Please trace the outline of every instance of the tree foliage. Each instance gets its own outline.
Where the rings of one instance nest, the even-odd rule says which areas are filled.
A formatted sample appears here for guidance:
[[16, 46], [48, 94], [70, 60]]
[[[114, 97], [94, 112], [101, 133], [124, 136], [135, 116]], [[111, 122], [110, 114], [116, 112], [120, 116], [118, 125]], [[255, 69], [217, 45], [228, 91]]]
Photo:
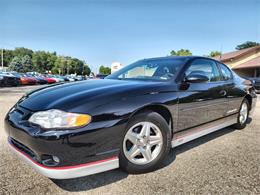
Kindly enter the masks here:
[[33, 52], [31, 49], [29, 49], [22, 47], [17, 47], [19, 48], [15, 48], [13, 51], [13, 56], [23, 57], [27, 55], [31, 58], [32, 58]]
[[211, 51], [209, 55], [209, 57], [214, 57], [219, 56], [223, 53], [222, 52], [218, 51]]
[[235, 49], [238, 50], [240, 50], [252, 47], [260, 45], [260, 43], [257, 42], [247, 41], [241, 44], [237, 45]]
[[9, 70], [13, 71], [22, 72], [23, 70], [22, 59], [20, 58], [21, 57], [15, 56], [10, 63], [9, 68], [8, 66]]
[[[8, 67], [8, 66], [14, 57], [13, 55], [13, 51], [11, 50], [4, 49], [3, 52], [4, 58], [3, 63], [4, 67]], [[2, 60], [2, 55], [0, 55], [0, 63]], [[1, 49], [0, 52], [2, 52]]]
[[170, 52], [170, 55], [173, 56], [188, 56], [192, 55], [192, 52], [190, 50], [186, 49], [181, 49], [177, 51], [173, 50]]
[[111, 68], [110, 67], [106, 67], [102, 65], [101, 65], [99, 69], [99, 73], [102, 74], [111, 74]]
[[22, 72], [28, 72], [33, 70], [32, 67], [32, 60], [30, 56], [26, 55], [22, 57], [21, 60], [22, 68]]
[[60, 56], [56, 54], [56, 52], [37, 51], [33, 51], [29, 49], [21, 47], [22, 48], [16, 48], [13, 50], [4, 50], [4, 66], [8, 67], [9, 70], [22, 72], [35, 71], [41, 73], [51, 72], [57, 74], [66, 74], [89, 75], [91, 71], [88, 65], [84, 61], [74, 58], [67, 56]]

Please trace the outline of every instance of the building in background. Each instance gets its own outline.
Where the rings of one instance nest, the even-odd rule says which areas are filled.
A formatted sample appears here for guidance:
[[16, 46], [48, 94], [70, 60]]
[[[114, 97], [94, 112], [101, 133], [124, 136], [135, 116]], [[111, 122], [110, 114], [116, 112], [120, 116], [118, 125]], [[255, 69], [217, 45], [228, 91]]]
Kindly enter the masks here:
[[257, 46], [245, 49], [227, 53], [225, 53], [220, 56], [215, 57], [214, 59], [218, 60], [229, 66], [233, 70], [239, 75], [243, 77], [260, 77], [260, 46]]
[[113, 62], [111, 66], [111, 73], [113, 73], [122, 68], [124, 66], [119, 62]]

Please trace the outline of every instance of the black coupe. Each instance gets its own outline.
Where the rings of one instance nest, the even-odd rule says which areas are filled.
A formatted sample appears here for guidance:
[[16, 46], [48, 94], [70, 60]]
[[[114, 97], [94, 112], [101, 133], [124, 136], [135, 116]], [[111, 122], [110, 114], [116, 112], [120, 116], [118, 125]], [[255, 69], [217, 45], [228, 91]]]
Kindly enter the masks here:
[[130, 173], [142, 173], [154, 170], [162, 163], [171, 147], [175, 147], [202, 136], [231, 125], [235, 128], [241, 129], [246, 126], [249, 113], [253, 111], [257, 97], [250, 81], [240, 78], [225, 65], [212, 59], [201, 57], [187, 56], [189, 57], [166, 57], [141, 60], [127, 66], [102, 80], [90, 80], [74, 83], [60, 84], [43, 88], [32, 92], [21, 98], [18, 102], [8, 113], [5, 120], [5, 128], [8, 134], [8, 141], [14, 152], [42, 174], [51, 178], [62, 179], [79, 177], [113, 169], [120, 167]]

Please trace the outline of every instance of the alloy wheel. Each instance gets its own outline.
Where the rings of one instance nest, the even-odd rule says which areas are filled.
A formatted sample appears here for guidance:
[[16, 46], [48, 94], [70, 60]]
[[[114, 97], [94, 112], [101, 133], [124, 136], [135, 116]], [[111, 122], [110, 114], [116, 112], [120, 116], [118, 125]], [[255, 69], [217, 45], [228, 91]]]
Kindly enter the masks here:
[[160, 129], [154, 124], [150, 122], [140, 122], [131, 127], [127, 132], [124, 139], [123, 144], [123, 148], [124, 154], [129, 161], [135, 164], [139, 165], [143, 165], [152, 162], [160, 153], [162, 149], [163, 141], [163, 137]]
[[240, 112], [239, 120], [240, 124], [244, 124], [246, 122], [248, 115], [248, 105], [244, 102], [241, 107]]

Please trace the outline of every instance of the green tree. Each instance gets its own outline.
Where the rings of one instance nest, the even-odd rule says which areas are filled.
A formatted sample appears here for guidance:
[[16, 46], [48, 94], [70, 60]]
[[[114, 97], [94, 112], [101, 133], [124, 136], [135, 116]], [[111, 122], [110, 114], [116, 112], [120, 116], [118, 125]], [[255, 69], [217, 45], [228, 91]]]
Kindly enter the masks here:
[[60, 56], [58, 56], [54, 64], [54, 66], [51, 70], [52, 73], [57, 74], [63, 74], [65, 72], [65, 68], [64, 68], [66, 65], [66, 59], [64, 57]]
[[7, 68], [11, 71], [15, 71], [19, 72], [23, 71], [22, 59], [20, 57], [16, 56], [15, 56], [10, 63], [9, 67]]
[[31, 49], [29, 49], [22, 47], [17, 47], [19, 48], [15, 48], [15, 51], [14, 49], [13, 54], [14, 56], [23, 57], [26, 55], [27, 55], [31, 58], [32, 58], [33, 52]]
[[50, 53], [51, 52], [47, 52], [47, 61], [45, 66], [48, 71], [52, 69], [54, 67], [55, 63], [55, 62], [57, 58], [56, 52]]
[[220, 56], [222, 53], [219, 51], [211, 51], [209, 55], [209, 57], [213, 57]]
[[26, 55], [25, 56], [21, 58], [22, 68], [22, 72], [28, 72], [33, 70], [32, 67], [33, 69], [32, 64], [32, 60], [30, 56]]
[[170, 55], [173, 56], [188, 56], [192, 55], [192, 52], [190, 50], [186, 49], [181, 49], [177, 51], [173, 50], [170, 52]]
[[34, 52], [32, 57], [33, 69], [38, 72], [44, 73], [44, 72], [52, 70], [52, 69], [55, 65], [55, 62], [57, 58], [56, 52], [51, 53], [49, 52], [41, 51], [38, 51]]
[[257, 42], [247, 41], [241, 44], [237, 45], [235, 49], [238, 50], [240, 50], [252, 47], [260, 45], [260, 43]]
[[84, 62], [83, 71], [83, 75], [85, 75], [89, 76], [91, 71], [90, 67]]
[[102, 74], [111, 74], [111, 68], [103, 66], [102, 64], [99, 69], [99, 73]]
[[43, 51], [38, 51], [34, 52], [32, 57], [33, 69], [38, 72], [42, 73], [46, 71], [48, 71], [47, 66], [46, 68], [47, 60], [47, 56], [45, 52]]
[[[36, 71], [42, 73], [49, 71], [51, 71], [56, 74], [80, 74], [89, 75], [91, 71], [88, 65], [84, 61], [74, 58], [67, 56], [59, 56], [55, 53], [57, 52], [35, 51], [35, 52], [29, 49], [22, 47], [11, 50], [4, 50], [4, 66], [9, 66], [9, 69], [15, 71], [21, 71], [25, 72], [30, 71]], [[1, 54], [0, 59], [1, 61]]]
[[[3, 57], [3, 63], [4, 67], [8, 67], [8, 66], [12, 60], [14, 56], [13, 55], [13, 51], [11, 50], [4, 49], [3, 51], [3, 55], [4, 59]], [[0, 55], [0, 62], [2, 62], [2, 55]], [[0, 52], [2, 52], [1, 49]]]

